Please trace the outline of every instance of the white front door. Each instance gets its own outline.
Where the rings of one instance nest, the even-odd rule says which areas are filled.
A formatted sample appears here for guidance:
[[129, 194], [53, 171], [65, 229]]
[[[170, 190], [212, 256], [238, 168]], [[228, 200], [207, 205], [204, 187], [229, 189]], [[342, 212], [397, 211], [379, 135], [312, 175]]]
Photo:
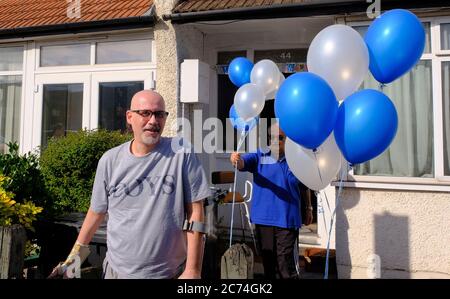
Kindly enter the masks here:
[[130, 71], [92, 72], [49, 74], [36, 74], [36, 81], [33, 106], [33, 111], [32, 148], [36, 149], [39, 145], [45, 147], [49, 138], [64, 135], [68, 132], [83, 129], [91, 129], [104, 128], [110, 130], [122, 130], [126, 129], [125, 113], [129, 106], [132, 97], [138, 90], [154, 88], [154, 73], [149, 70]]

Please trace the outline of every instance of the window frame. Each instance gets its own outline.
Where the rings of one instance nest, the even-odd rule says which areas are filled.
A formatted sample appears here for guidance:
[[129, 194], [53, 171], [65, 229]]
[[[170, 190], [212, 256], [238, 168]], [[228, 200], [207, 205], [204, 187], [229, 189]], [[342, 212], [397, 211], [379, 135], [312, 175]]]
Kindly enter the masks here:
[[[140, 70], [138, 69], [156, 68], [156, 47], [153, 32], [136, 32], [138, 33], [120, 34], [113, 34], [109, 33], [92, 35], [85, 36], [81, 36], [76, 39], [72, 38], [67, 38], [56, 40], [35, 42], [35, 57], [36, 65], [34, 70], [36, 74], [48, 73], [88, 71], [103, 71], [127, 69], [128, 70], [133, 69]], [[102, 42], [121, 42], [132, 41], [135, 40], [150, 40], [151, 44], [151, 62], [134, 62], [120, 63], [98, 64], [96, 62], [97, 43]], [[90, 44], [90, 55], [89, 64], [79, 65], [44, 66], [40, 66], [41, 60], [41, 47], [46, 46], [52, 46], [73, 45], [75, 44]]]
[[[92, 63], [91, 53], [92, 49], [92, 44], [89, 42], [85, 42], [67, 41], [67, 42], [45, 43], [37, 45], [36, 53], [37, 53], [36, 61], [37, 67], [45, 69], [55, 68], [80, 67], [85, 67], [91, 65]], [[89, 62], [86, 64], [63, 65], [46, 66], [42, 66], [41, 63], [41, 58], [42, 47], [50, 47], [67, 46], [71, 46], [71, 45], [75, 46], [80, 45], [87, 45], [89, 48]]]
[[19, 130], [19, 134], [17, 142], [19, 143], [19, 148], [22, 149], [24, 126], [25, 113], [25, 109], [26, 89], [25, 90], [26, 84], [25, 71], [27, 63], [26, 58], [27, 60], [27, 50], [28, 50], [26, 42], [12, 42], [10, 43], [6, 43], [0, 44], [0, 48], [17, 47], [22, 47], [23, 51], [22, 53], [23, 57], [22, 62], [22, 66], [21, 70], [9, 71], [0, 71], [0, 76], [21, 76], [21, 96], [20, 100], [21, 102], [20, 109]]
[[[347, 167], [348, 171], [342, 179], [347, 182], [346, 187], [354, 187], [392, 189], [393, 185], [400, 189], [407, 185], [407, 190], [446, 191], [450, 191], [446, 186], [450, 186], [450, 176], [444, 176], [443, 125], [443, 111], [442, 84], [441, 71], [442, 61], [450, 61], [450, 50], [440, 51], [440, 23], [450, 23], [450, 17], [419, 17], [420, 22], [430, 22], [430, 53], [424, 53], [419, 60], [430, 60], [432, 68], [432, 93], [433, 109], [434, 169], [433, 178], [408, 177], [384, 176], [362, 175], [355, 175], [353, 171], [347, 163]], [[357, 21], [345, 23], [349, 26], [369, 26], [372, 21]], [[437, 187], [424, 187], [432, 185]], [[334, 182], [337, 186], [340, 182]]]
[[[102, 66], [109, 65], [119, 65], [119, 64], [123, 65], [136, 64], [151, 63], [154, 61], [154, 57], [153, 52], [154, 52], [153, 45], [154, 44], [152, 39], [141, 37], [142, 38], [122, 39], [108, 40], [104, 40], [96, 41], [94, 47], [95, 47], [94, 52], [94, 57], [91, 57], [93, 60], [94, 65]], [[103, 63], [99, 63], [97, 62], [98, 54], [97, 50], [98, 48], [98, 44], [101, 43], [113, 43], [124, 42], [128, 42], [130, 41], [150, 41], [151, 55], [151, 60], [149, 61], [145, 61], [123, 62]]]

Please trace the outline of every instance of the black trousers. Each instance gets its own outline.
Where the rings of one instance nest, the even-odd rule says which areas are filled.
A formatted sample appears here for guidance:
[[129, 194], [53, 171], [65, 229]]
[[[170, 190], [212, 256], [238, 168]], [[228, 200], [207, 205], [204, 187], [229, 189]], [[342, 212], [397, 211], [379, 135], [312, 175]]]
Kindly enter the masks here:
[[288, 229], [271, 226], [267, 226], [256, 224], [256, 236], [258, 241], [259, 251], [262, 256], [265, 276], [266, 279], [274, 279], [278, 278], [287, 279], [300, 279], [299, 275], [297, 271], [296, 262], [298, 257], [295, 258], [298, 234], [298, 229]]

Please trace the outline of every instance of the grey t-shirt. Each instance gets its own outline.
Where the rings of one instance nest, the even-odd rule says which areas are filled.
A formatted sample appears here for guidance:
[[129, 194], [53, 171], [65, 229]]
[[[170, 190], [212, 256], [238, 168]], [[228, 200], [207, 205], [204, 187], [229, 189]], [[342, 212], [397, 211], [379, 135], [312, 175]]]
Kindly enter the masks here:
[[187, 245], [186, 234], [181, 231], [185, 217], [185, 204], [204, 199], [210, 195], [209, 187], [204, 171], [195, 154], [188, 151], [173, 151], [171, 146], [172, 138], [162, 138], [154, 150], [144, 157], [136, 157], [130, 151], [131, 142], [125, 143], [106, 152], [100, 160], [97, 169], [91, 201], [91, 208], [94, 212], [101, 213], [108, 212], [107, 237], [107, 260], [110, 266], [124, 278], [172, 278], [181, 271], [186, 259]]

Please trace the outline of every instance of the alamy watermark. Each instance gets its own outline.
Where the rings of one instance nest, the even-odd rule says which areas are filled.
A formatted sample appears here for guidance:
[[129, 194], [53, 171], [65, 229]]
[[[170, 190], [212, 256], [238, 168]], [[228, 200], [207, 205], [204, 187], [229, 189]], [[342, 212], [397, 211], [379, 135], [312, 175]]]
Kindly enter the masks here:
[[368, 256], [367, 261], [368, 265], [366, 275], [367, 273], [367, 278], [372, 279], [376, 279], [381, 278], [381, 260], [379, 255], [375, 254], [372, 254]]
[[[278, 138], [278, 127], [271, 125], [279, 121], [275, 118], [270, 119], [264, 118], [260, 118], [257, 125], [247, 132], [234, 129], [229, 119], [223, 120], [213, 117], [203, 120], [202, 110], [193, 110], [193, 122], [185, 118], [178, 118], [171, 129], [177, 133], [177, 138], [172, 138], [172, 152], [178, 152], [182, 150], [198, 153], [215, 154], [238, 152], [255, 152], [258, 150], [268, 153], [270, 149], [272, 154], [278, 153], [280, 142]], [[267, 159], [268, 164], [276, 163], [276, 160]]]
[[67, 17], [72, 19], [77, 18], [81, 18], [81, 0], [66, 0], [68, 4], [67, 9]]
[[372, 19], [377, 18], [380, 16], [381, 10], [381, 0], [366, 0], [367, 3], [373, 3], [369, 5], [366, 11], [368, 18]]

